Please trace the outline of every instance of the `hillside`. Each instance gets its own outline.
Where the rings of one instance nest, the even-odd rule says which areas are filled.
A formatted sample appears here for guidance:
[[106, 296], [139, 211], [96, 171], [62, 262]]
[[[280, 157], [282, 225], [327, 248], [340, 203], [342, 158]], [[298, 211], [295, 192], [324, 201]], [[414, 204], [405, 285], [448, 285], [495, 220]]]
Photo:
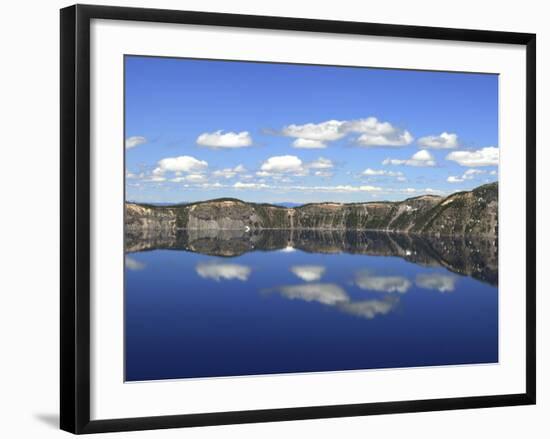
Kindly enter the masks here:
[[181, 205], [159, 206], [131, 203], [126, 203], [126, 212], [125, 223], [127, 233], [172, 233], [178, 230], [252, 230], [275, 229], [318, 230], [374, 230], [448, 236], [475, 236], [496, 237], [498, 233], [498, 182], [481, 186], [471, 191], [459, 192], [443, 197], [428, 195], [411, 198], [399, 202], [335, 203], [314, 203], [288, 208], [274, 205], [244, 202], [237, 199], [225, 198]]

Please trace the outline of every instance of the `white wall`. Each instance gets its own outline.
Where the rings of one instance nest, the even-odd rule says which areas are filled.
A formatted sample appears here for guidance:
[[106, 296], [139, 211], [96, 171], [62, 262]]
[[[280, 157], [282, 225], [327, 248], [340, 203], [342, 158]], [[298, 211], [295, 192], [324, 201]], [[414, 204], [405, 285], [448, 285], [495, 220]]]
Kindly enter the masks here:
[[[2, 5], [1, 22], [0, 107], [1, 111], [0, 182], [1, 205], [0, 274], [0, 380], [0, 434], [4, 437], [59, 437], [66, 434], [57, 430], [58, 396], [58, 273], [59, 269], [58, 220], [58, 156], [58, 72], [58, 9], [71, 2], [26, 0], [19, 2], [6, 2]], [[94, 2], [90, 3], [287, 16], [529, 32], [538, 33], [538, 183], [538, 225], [550, 221], [548, 207], [543, 205], [548, 197], [549, 175], [544, 173], [545, 164], [550, 164], [550, 153], [541, 146], [550, 143], [543, 121], [549, 121], [550, 30], [545, 2], [532, 0], [517, 2], [466, 0], [455, 2], [419, 0], [397, 0], [373, 1], [341, 0], [334, 2], [283, 0], [269, 0], [107, 1]], [[548, 368], [548, 315], [543, 315], [547, 305], [544, 295], [549, 286], [544, 274], [549, 269], [550, 259], [542, 250], [550, 244], [548, 232], [539, 227], [538, 282], [538, 302], [539, 402], [537, 406], [416, 414], [392, 415], [355, 418], [250, 425], [118, 434], [112, 437], [179, 437], [184, 433], [189, 438], [237, 437], [242, 438], [273, 437], [419, 437], [423, 438], [520, 437], [527, 434], [536, 439], [550, 436], [550, 382], [543, 370]]]

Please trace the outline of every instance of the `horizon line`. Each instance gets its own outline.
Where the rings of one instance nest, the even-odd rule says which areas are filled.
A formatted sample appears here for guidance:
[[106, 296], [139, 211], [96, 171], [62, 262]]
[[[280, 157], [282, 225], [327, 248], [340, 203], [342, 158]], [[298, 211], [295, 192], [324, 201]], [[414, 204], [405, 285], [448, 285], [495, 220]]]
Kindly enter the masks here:
[[299, 207], [312, 204], [335, 204], [346, 205], [363, 204], [386, 203], [400, 203], [406, 201], [428, 196], [431, 197], [442, 198], [446, 198], [460, 193], [471, 192], [484, 186], [487, 186], [499, 183], [497, 179], [496, 181], [480, 185], [468, 190], [459, 190], [446, 195], [440, 195], [427, 193], [413, 196], [399, 200], [379, 200], [363, 201], [349, 202], [329, 201], [307, 202], [302, 203], [289, 201], [281, 202], [264, 202], [248, 201], [233, 197], [220, 197], [196, 201], [166, 202], [141, 202], [129, 200], [124, 201], [125, 204], [148, 205], [159, 207], [173, 207], [185, 205], [204, 203], [216, 201], [236, 201], [248, 204], [269, 205], [284, 208], [286, 208], [280, 204], [295, 204]]

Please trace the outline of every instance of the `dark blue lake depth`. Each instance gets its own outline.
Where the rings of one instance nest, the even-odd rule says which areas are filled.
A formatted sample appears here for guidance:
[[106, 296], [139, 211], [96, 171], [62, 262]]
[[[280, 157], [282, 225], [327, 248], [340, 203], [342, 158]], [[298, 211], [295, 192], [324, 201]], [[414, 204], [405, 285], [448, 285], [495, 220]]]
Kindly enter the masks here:
[[150, 241], [139, 239], [127, 240], [125, 279], [125, 375], [127, 381], [384, 368], [485, 363], [498, 362], [498, 303], [496, 243], [465, 240], [432, 240], [382, 234], [347, 234], [332, 236], [272, 236], [265, 231], [261, 236], [188, 236]]

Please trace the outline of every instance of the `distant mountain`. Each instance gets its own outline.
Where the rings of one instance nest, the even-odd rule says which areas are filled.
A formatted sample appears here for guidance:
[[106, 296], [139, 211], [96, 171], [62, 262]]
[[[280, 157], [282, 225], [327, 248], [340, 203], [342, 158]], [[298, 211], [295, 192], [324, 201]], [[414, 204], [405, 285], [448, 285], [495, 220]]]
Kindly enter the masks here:
[[[193, 204], [193, 202], [183, 202], [185, 201], [179, 202], [139, 202], [132, 200], [127, 200], [126, 203], [131, 204], [137, 204], [149, 206], [156, 206], [167, 207], [180, 206], [188, 204]], [[284, 202], [280, 202], [278, 203], [271, 203], [275, 206], [283, 207], [288, 208], [300, 207], [304, 203]]]
[[458, 192], [445, 197], [426, 195], [411, 198], [398, 202], [330, 203], [313, 203], [289, 207], [270, 204], [251, 203], [232, 198], [224, 198], [180, 205], [158, 206], [147, 204], [126, 203], [126, 229], [128, 233], [147, 231], [154, 232], [171, 233], [179, 229], [200, 230], [251, 230], [274, 229], [327, 230], [368, 230], [391, 231], [448, 236], [482, 236], [496, 238], [498, 231], [498, 182], [481, 186], [471, 191]]
[[281, 203], [273, 203], [273, 205], [283, 207], [289, 208], [293, 208], [301, 206], [303, 203], [284, 202], [279, 202]]

